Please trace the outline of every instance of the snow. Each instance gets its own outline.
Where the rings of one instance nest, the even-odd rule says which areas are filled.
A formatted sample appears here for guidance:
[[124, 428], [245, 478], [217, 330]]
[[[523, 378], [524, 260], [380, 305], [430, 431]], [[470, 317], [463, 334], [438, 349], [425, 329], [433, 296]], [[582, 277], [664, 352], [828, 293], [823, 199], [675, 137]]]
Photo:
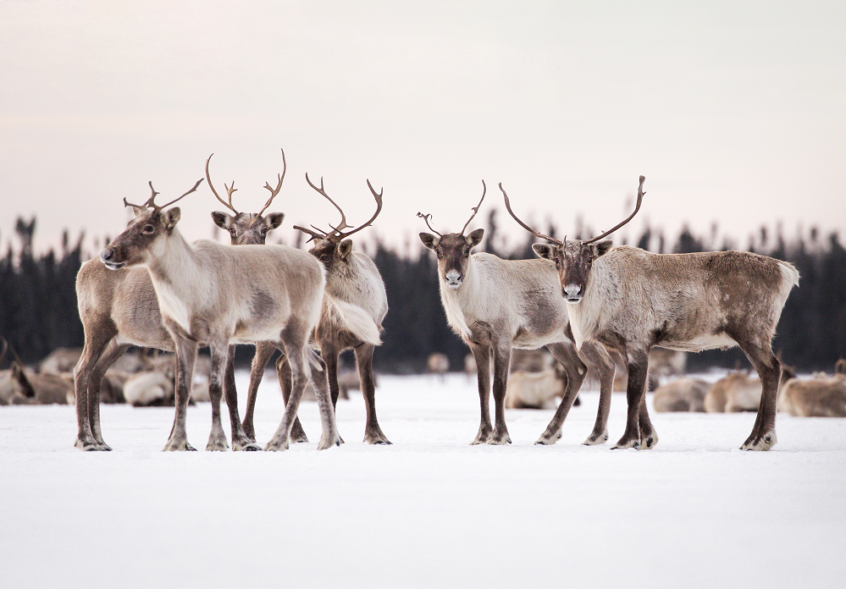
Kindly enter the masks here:
[[[204, 453], [210, 422], [209, 404], [188, 408], [188, 436], [198, 453], [160, 453], [172, 425], [173, 408], [134, 409], [128, 406], [103, 406], [104, 435], [114, 453], [82, 453], [73, 448], [76, 426], [73, 406], [0, 407], [0, 587], [215, 587], [219, 586], [344, 587], [537, 587], [543, 585], [587, 587], [842, 587], [846, 576], [846, 420], [777, 417], [778, 446], [767, 454], [738, 451], [753, 425], [754, 414], [651, 414], [661, 441], [653, 451], [610, 451], [611, 443], [596, 448], [579, 445], [592, 429], [599, 394], [583, 392], [583, 405], [572, 410], [556, 446], [533, 446], [552, 415], [552, 411], [510, 410], [506, 414], [512, 446], [469, 446], [477, 430], [479, 409], [475, 381], [458, 374], [441, 377], [380, 377], [376, 403], [382, 428], [395, 445], [377, 448], [363, 444], [364, 405], [358, 392], [338, 405], [338, 424], [346, 445], [318, 453], [320, 430], [316, 403], [304, 403], [299, 413], [311, 441], [281, 453]], [[282, 404], [278, 386], [268, 373], [260, 392], [255, 421], [259, 440], [266, 443], [281, 420]], [[612, 443], [623, 433], [626, 395], [614, 394], [609, 425]], [[247, 373], [238, 373], [243, 413]]]

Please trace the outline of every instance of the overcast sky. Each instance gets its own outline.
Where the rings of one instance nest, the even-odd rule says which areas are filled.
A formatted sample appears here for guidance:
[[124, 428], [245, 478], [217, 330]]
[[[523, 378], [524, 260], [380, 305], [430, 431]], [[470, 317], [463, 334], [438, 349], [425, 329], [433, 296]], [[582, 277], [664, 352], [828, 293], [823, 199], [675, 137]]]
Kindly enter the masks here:
[[[384, 209], [375, 232], [396, 245], [426, 228], [414, 213], [431, 212], [438, 231], [459, 231], [481, 194], [482, 178], [489, 193], [474, 226], [484, 226], [493, 207], [514, 241], [526, 235], [507, 215], [496, 183], [502, 182], [519, 214], [545, 228], [548, 219], [571, 234], [579, 214], [596, 230], [618, 222], [643, 173], [648, 194], [632, 235], [648, 221], [675, 236], [685, 221], [703, 233], [714, 223], [743, 244], [755, 228], [782, 220], [788, 237], [800, 226], [846, 230], [846, 2], [575, 2], [223, 1], [61, 2], [0, 0], [0, 244], [12, 239], [15, 216], [38, 215], [37, 245], [57, 243], [63, 228], [93, 236], [116, 235], [128, 219], [120, 199], [144, 202], [150, 179], [163, 198], [178, 196], [203, 176], [204, 161], [213, 151], [212, 176], [218, 188], [235, 179], [237, 209], [259, 210], [282, 165], [279, 148], [285, 148], [289, 174], [273, 208], [288, 214], [279, 234], [290, 238], [293, 224], [337, 222], [334, 210], [304, 183], [304, 173], [325, 178], [327, 192], [343, 206], [352, 224], [367, 220], [374, 205], [364, 179], [384, 189]], [[182, 202], [181, 232], [190, 240], [212, 236], [211, 210], [221, 209], [206, 186]]]

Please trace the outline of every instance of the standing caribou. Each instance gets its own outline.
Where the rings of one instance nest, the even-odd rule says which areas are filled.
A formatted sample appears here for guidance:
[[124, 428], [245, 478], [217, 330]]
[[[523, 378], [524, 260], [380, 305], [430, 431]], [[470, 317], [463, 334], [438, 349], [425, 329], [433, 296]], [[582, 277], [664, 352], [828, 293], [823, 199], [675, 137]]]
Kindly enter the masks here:
[[[470, 348], [476, 361], [481, 409], [481, 423], [473, 444], [506, 444], [511, 442], [504, 418], [506, 389], [512, 348], [538, 348], [545, 345], [567, 372], [567, 389], [551, 423], [536, 444], [553, 444], [561, 437], [561, 427], [584, 379], [587, 370], [572, 344], [566, 306], [559, 295], [554, 265], [546, 260], [504, 260], [487, 253], [469, 253], [483, 239], [484, 229], [477, 229], [465, 236], [464, 232], [477, 213], [485, 196], [486, 188], [483, 180], [483, 196], [460, 233], [440, 234], [429, 225], [430, 215], [418, 214], [435, 234], [419, 233], [423, 245], [437, 254], [441, 300], [450, 326]], [[615, 365], [603, 346], [588, 344], [580, 352], [597, 368], [601, 382], [600, 405], [594, 429], [584, 444], [602, 444], [608, 439], [606, 429]], [[489, 410], [491, 353], [494, 360], [493, 396], [495, 401], [495, 427], [491, 426]]]
[[[339, 354], [346, 349], [353, 348], [367, 413], [364, 441], [370, 444], [391, 444], [378, 424], [375, 408], [375, 383], [372, 365], [374, 347], [381, 344], [380, 335], [383, 320], [388, 310], [386, 290], [380, 274], [372, 260], [364, 254], [352, 251], [350, 236], [371, 225], [382, 210], [382, 192], [376, 193], [368, 179], [367, 184], [378, 206], [370, 220], [355, 229], [348, 225], [343, 210], [325, 191], [322, 177], [319, 189], [305, 174], [308, 184], [337, 208], [342, 220], [328, 232], [296, 226], [294, 228], [309, 235], [314, 244], [309, 251], [326, 269], [327, 276], [326, 291], [319, 321], [314, 334], [314, 339], [320, 348], [322, 359], [326, 362], [333, 408], [337, 402], [339, 391], [337, 367]], [[273, 344], [259, 343], [252, 367], [247, 407], [243, 427], [248, 436], [255, 440], [253, 417], [258, 388], [268, 361], [274, 349]], [[283, 354], [276, 363], [285, 402], [289, 401], [291, 386], [290, 369], [286, 358]], [[292, 429], [292, 441], [308, 441], [297, 418]]]
[[630, 221], [638, 212], [642, 203], [644, 176], [640, 176], [636, 208], [629, 217], [611, 229], [589, 240], [560, 241], [536, 231], [521, 221], [512, 211], [508, 196], [500, 184], [508, 212], [524, 229], [553, 244], [534, 244], [533, 249], [539, 257], [553, 261], [558, 271], [559, 287], [567, 306], [577, 347], [596, 341], [620, 351], [626, 360], [628, 371], [627, 401], [628, 411], [626, 431], [614, 448], [651, 448], [658, 442], [644, 403], [649, 348], [656, 346], [683, 351], [695, 351], [739, 345], [757, 371], [763, 384], [763, 392], [754, 429], [741, 448], [752, 450], [769, 450], [776, 442], [775, 425], [776, 395], [781, 365], [771, 350], [771, 341], [783, 307], [793, 286], [798, 285], [799, 273], [788, 263], [752, 253], [732, 251], [684, 254], [655, 254], [627, 246], [612, 247], [612, 241], [603, 239]]

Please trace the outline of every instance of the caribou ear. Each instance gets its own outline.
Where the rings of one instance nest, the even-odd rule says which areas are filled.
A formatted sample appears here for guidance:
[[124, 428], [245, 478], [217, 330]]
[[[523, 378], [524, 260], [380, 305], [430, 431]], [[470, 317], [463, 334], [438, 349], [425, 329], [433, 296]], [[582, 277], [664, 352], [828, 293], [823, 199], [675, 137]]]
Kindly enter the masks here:
[[211, 213], [214, 224], [225, 230], [228, 230], [233, 218], [229, 215], [223, 212], [215, 211]]
[[541, 244], [537, 243], [532, 245], [532, 248], [535, 254], [540, 258], [554, 261], [554, 252], [553, 247], [548, 244]]
[[338, 249], [339, 255], [342, 260], [346, 260], [351, 252], [353, 243], [351, 239], [347, 239], [340, 242]]
[[278, 213], [271, 213], [266, 216], [266, 220], [269, 230], [272, 230], [278, 228], [284, 220], [285, 214], [280, 212]]
[[612, 248], [613, 244], [612, 240], [604, 240], [591, 245], [594, 255], [594, 259], [600, 257], [606, 253]]
[[419, 236], [424, 246], [430, 250], [434, 250], [437, 246], [440, 240], [435, 236], [429, 233], [421, 232]]
[[137, 207], [133, 205], [132, 207], [133, 213], [136, 217], [146, 210], [146, 209], [141, 207]]
[[472, 248], [479, 244], [482, 240], [484, 235], [484, 229], [480, 228], [470, 233], [465, 239], [468, 246]]
[[167, 231], [172, 230], [180, 219], [181, 215], [180, 207], [174, 207], [163, 213], [162, 218], [164, 226]]

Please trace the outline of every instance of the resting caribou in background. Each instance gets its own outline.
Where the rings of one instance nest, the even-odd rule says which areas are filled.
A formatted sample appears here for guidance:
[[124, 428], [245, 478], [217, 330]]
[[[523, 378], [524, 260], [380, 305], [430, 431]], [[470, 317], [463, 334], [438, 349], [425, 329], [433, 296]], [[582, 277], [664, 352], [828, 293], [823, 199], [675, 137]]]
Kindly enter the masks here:
[[603, 239], [630, 221], [641, 208], [644, 178], [640, 176], [636, 208], [629, 217], [611, 229], [589, 240], [560, 241], [536, 231], [521, 221], [512, 211], [508, 196], [500, 184], [507, 210], [524, 229], [553, 244], [534, 244], [533, 249], [540, 258], [553, 261], [558, 271], [559, 291], [566, 302], [577, 346], [598, 342], [621, 351], [628, 367], [628, 411], [626, 431], [614, 448], [652, 448], [657, 441], [644, 401], [649, 349], [655, 346], [683, 351], [695, 351], [739, 345], [757, 371], [763, 384], [763, 392], [754, 429], [741, 448], [753, 450], [769, 450], [776, 442], [775, 425], [776, 393], [779, 385], [780, 365], [771, 348], [771, 341], [783, 307], [793, 286], [798, 285], [799, 273], [788, 263], [752, 253], [733, 251], [683, 254], [655, 254], [636, 248], [624, 246], [612, 247], [612, 241]]
[[[561, 437], [561, 427], [585, 377], [587, 369], [572, 343], [566, 306], [559, 295], [554, 264], [545, 260], [504, 260], [487, 253], [469, 253], [483, 239], [484, 229], [477, 229], [465, 236], [464, 232], [477, 213], [485, 197], [486, 188], [483, 180], [483, 196], [460, 233], [440, 234], [429, 225], [430, 215], [418, 214], [435, 234], [419, 233], [423, 245], [437, 254], [441, 300], [450, 326], [471, 349], [476, 362], [481, 409], [481, 423], [473, 444], [506, 444], [511, 442], [504, 418], [506, 389], [512, 348], [535, 348], [546, 346], [563, 367], [567, 375], [567, 389], [550, 425], [536, 444], [553, 444]], [[582, 354], [598, 371], [601, 381], [600, 404], [595, 426], [585, 444], [602, 444], [608, 439], [606, 427], [614, 374], [614, 363], [603, 346], [588, 344], [582, 348]], [[494, 361], [493, 393], [495, 404], [495, 426], [491, 425], [489, 409], [491, 354]]]
[[100, 252], [100, 259], [110, 271], [133, 265], [146, 267], [152, 280], [165, 328], [175, 342], [177, 362], [175, 421], [165, 451], [192, 450], [185, 431], [186, 412], [197, 348], [202, 341], [209, 346], [212, 365], [209, 382], [210, 397], [220, 399], [231, 344], [271, 341], [285, 349], [292, 373], [292, 393], [279, 427], [265, 450], [284, 450], [288, 448], [290, 432], [305, 387], [309, 378], [315, 387], [324, 433], [317, 449], [324, 449], [340, 443], [328, 390], [325, 364], [308, 346], [308, 339], [319, 318], [326, 280], [324, 268], [311, 256], [297, 249], [281, 245], [244, 245], [236, 247], [205, 240], [187, 244], [176, 227], [181, 215], [178, 207], [166, 208], [191, 193], [194, 189], [165, 205], [155, 205], [156, 192], [142, 206], [134, 205], [136, 216], [124, 231]]
[[[388, 310], [386, 290], [380, 274], [372, 260], [364, 254], [352, 251], [353, 242], [348, 237], [372, 224], [382, 210], [382, 192], [376, 193], [368, 179], [367, 184], [377, 204], [376, 210], [370, 220], [355, 229], [348, 225], [343, 210], [325, 191], [322, 177], [319, 189], [305, 174], [308, 184], [338, 209], [342, 220], [328, 232], [296, 226], [294, 228], [309, 235], [314, 244], [309, 251], [325, 268], [327, 276], [326, 291], [319, 321], [313, 337], [321, 351], [322, 359], [326, 362], [333, 407], [339, 397], [338, 369], [338, 356], [344, 350], [353, 348], [367, 413], [364, 441], [370, 444], [391, 444], [378, 424], [375, 407], [375, 383], [372, 365], [374, 348], [381, 344], [380, 335], [383, 320]], [[259, 343], [253, 363], [247, 407], [243, 425], [244, 430], [251, 439], [255, 439], [253, 417], [258, 388], [268, 361], [274, 349], [273, 344]], [[286, 404], [291, 390], [290, 369], [284, 355], [277, 360], [277, 370]], [[292, 441], [308, 441], [297, 419], [292, 432]]]
[[[155, 290], [146, 268], [134, 267], [111, 271], [97, 258], [83, 264], [77, 276], [76, 289], [79, 311], [85, 334], [85, 347], [74, 371], [76, 404], [79, 429], [75, 447], [85, 450], [111, 450], [102, 437], [99, 414], [101, 384], [107, 371], [132, 345], [174, 352], [173, 340], [163, 325]], [[228, 203], [219, 197], [211, 182], [208, 169], [211, 155], [206, 163], [206, 176], [213, 194], [233, 213], [234, 217], [219, 212], [211, 213], [215, 223], [229, 230], [232, 245], [264, 244], [268, 232], [278, 227], [284, 219], [284, 213], [263, 214], [281, 190], [286, 168], [283, 150], [283, 171], [275, 188], [265, 185], [271, 194], [260, 213], [239, 213], [232, 204], [232, 195], [237, 190], [234, 185], [227, 187]], [[233, 365], [229, 360], [226, 371], [226, 391], [232, 427], [232, 445], [235, 450], [259, 450], [241, 431], [235, 394]], [[212, 398], [213, 425], [206, 450], [225, 450], [228, 446], [220, 421], [220, 398]]]

